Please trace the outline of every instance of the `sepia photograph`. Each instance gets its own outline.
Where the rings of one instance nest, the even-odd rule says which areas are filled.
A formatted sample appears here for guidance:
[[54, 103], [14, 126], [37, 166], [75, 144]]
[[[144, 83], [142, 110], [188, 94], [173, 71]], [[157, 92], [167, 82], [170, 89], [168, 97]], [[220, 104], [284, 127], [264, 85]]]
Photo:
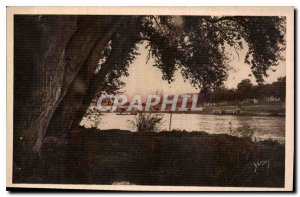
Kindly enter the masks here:
[[138, 191], [293, 191], [294, 135], [294, 7], [118, 7], [7, 7], [7, 145], [7, 188], [37, 188]]

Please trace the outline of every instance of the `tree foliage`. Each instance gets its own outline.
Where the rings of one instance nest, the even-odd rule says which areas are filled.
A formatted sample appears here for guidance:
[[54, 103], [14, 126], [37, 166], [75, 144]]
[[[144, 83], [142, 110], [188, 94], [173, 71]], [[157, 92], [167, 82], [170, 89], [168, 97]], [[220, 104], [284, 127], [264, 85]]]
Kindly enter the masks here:
[[245, 79], [243, 80], [238, 84], [236, 89], [230, 89], [226, 88], [223, 86], [209, 91], [205, 99], [206, 99], [207, 102], [216, 103], [220, 103], [224, 101], [236, 101], [246, 99], [261, 99], [263, 98], [272, 96], [276, 98], [280, 98], [280, 101], [285, 101], [286, 91], [286, 77], [279, 77], [276, 81], [270, 84], [263, 84], [253, 85], [251, 81], [249, 79]]
[[232, 48], [238, 53], [247, 45], [249, 49], [245, 59], [245, 63], [250, 64], [253, 73], [259, 83], [263, 82], [263, 78], [267, 76], [267, 71], [277, 65], [280, 60], [284, 60], [283, 53], [285, 46], [285, 17], [250, 17], [234, 16], [230, 17], [188, 16], [177, 17], [167, 16], [146, 16], [143, 21], [144, 33], [143, 31], [144, 39], [149, 42], [148, 47], [150, 53], [155, 59], [155, 66], [161, 69], [163, 73], [163, 78], [171, 82], [173, 79], [175, 70], [180, 67], [182, 75], [185, 79], [190, 81], [192, 85], [200, 88], [207, 87], [220, 87], [227, 78], [229, 67], [228, 63], [230, 58], [226, 51], [226, 48]]
[[[280, 60], [284, 60], [283, 52], [285, 48], [285, 17], [269, 16], [265, 17], [239, 16], [222, 16], [220, 17], [210, 16], [135, 16], [133, 20], [128, 19], [128, 24], [125, 23], [118, 33], [112, 39], [106, 48], [101, 52], [106, 54], [99, 64], [97, 71], [99, 71], [103, 65], [108, 64], [110, 68], [104, 79], [104, 84], [97, 94], [95, 98], [97, 98], [103, 93], [111, 94], [118, 93], [121, 88], [125, 85], [119, 78], [122, 76], [128, 76], [128, 67], [134, 60], [138, 54], [136, 45], [143, 42], [147, 43], [146, 49], [149, 51], [148, 58], [154, 58], [155, 62], [153, 66], [159, 68], [162, 72], [162, 78], [170, 83], [174, 80], [174, 74], [177, 69], [180, 69], [182, 76], [194, 86], [201, 89], [215, 89], [216, 94], [222, 95], [229, 98], [234, 98], [238, 95], [243, 95], [243, 98], [252, 96], [246, 90], [252, 86], [244, 81], [238, 89], [238, 93], [233, 90], [225, 91], [229, 95], [225, 96], [223, 85], [228, 76], [230, 56], [228, 53], [228, 48], [232, 49], [238, 54], [243, 50], [248, 48], [244, 62], [249, 64], [253, 73], [258, 83], [263, 83], [269, 69], [274, 69]], [[124, 37], [131, 37], [125, 43], [121, 42]], [[117, 51], [117, 57], [113, 56], [114, 51]], [[135, 29], [130, 29], [133, 25]]]
[[230, 56], [226, 49], [231, 48], [238, 53], [248, 47], [248, 50], [244, 61], [251, 66], [252, 71], [258, 83], [263, 83], [264, 77], [268, 77], [267, 71], [276, 67], [280, 60], [284, 60], [285, 38], [285, 17], [269, 16], [260, 17], [244, 16], [223, 16], [219, 17], [211, 16], [140, 16], [136, 23], [139, 35], [131, 44], [132, 50], [127, 51], [126, 55], [117, 63], [113, 65], [116, 69], [109, 74], [112, 79], [123, 75], [127, 76], [127, 66], [133, 61], [137, 54], [136, 47], [136, 43], [147, 42], [147, 48], [149, 51], [148, 58], [152, 57], [156, 60], [154, 66], [158, 67], [162, 72], [164, 79], [171, 83], [173, 79], [176, 69], [180, 69], [184, 79], [190, 81], [191, 84], [198, 88], [211, 87], [221, 87], [228, 76]]

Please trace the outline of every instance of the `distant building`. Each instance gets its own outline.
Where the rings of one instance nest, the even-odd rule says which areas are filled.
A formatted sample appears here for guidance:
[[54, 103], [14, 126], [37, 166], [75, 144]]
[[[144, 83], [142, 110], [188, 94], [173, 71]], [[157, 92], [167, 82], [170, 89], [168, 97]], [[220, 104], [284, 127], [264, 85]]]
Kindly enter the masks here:
[[239, 114], [240, 113], [240, 109], [238, 107], [234, 106], [229, 106], [223, 109], [223, 111], [224, 114]]
[[280, 98], [276, 98], [275, 96], [268, 96], [270, 97], [265, 97], [265, 101], [270, 102], [279, 102], [280, 100]]
[[213, 109], [212, 113], [215, 114], [238, 114], [240, 113], [240, 109], [236, 106], [226, 106], [222, 107], [218, 109]]
[[222, 114], [222, 110], [218, 109], [215, 109], [211, 112], [214, 114]]
[[247, 99], [243, 99], [240, 103], [241, 104], [259, 104], [259, 100], [256, 98], [245, 98]]

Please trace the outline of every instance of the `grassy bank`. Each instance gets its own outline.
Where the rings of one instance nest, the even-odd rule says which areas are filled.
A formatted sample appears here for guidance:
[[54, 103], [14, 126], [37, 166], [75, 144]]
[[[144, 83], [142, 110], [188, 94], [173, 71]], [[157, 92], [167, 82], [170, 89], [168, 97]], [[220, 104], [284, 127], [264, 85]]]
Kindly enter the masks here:
[[21, 178], [20, 173], [14, 172], [14, 182], [60, 183], [71, 184], [112, 184], [116, 182], [125, 182], [129, 184], [152, 185], [182, 185], [205, 186], [238, 186], [261, 187], [282, 187], [284, 183], [284, 145], [271, 141], [253, 142], [245, 138], [240, 138], [223, 134], [215, 135], [202, 132], [181, 132], [177, 131], [153, 133], [134, 133], [127, 131], [114, 130], [103, 131], [82, 128], [60, 140], [48, 140], [44, 145], [35, 168], [22, 173], [22, 177], [28, 177], [28, 179]]

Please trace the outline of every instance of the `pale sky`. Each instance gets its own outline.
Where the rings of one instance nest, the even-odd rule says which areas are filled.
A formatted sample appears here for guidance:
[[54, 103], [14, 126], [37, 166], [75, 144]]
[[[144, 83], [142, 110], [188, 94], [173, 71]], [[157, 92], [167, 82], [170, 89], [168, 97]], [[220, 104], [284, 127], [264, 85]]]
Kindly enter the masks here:
[[[122, 89], [127, 95], [132, 96], [139, 94], [145, 96], [151, 94], [155, 94], [157, 90], [162, 91], [166, 95], [190, 93], [197, 93], [200, 91], [191, 86], [188, 80], [185, 83], [179, 69], [177, 70], [174, 77], [175, 81], [170, 84], [166, 81], [162, 80], [162, 75], [161, 70], [153, 66], [154, 60], [152, 57], [146, 64], [148, 51], [145, 48], [146, 44], [144, 43], [138, 45], [140, 54], [129, 67], [129, 77], [122, 77], [121, 80], [125, 82], [126, 86]], [[239, 52], [239, 56], [235, 50], [228, 50], [228, 52], [232, 58], [229, 65], [235, 69], [230, 70], [228, 79], [224, 84], [229, 88], [236, 88], [237, 84], [243, 79], [248, 78], [256, 85], [255, 79], [251, 72], [250, 66], [244, 63], [245, 56], [248, 49], [244, 46], [244, 50]], [[276, 72], [269, 70], [269, 77], [264, 79], [266, 83], [271, 83], [277, 80], [278, 77], [285, 76], [285, 62], [280, 62], [276, 68]]]

